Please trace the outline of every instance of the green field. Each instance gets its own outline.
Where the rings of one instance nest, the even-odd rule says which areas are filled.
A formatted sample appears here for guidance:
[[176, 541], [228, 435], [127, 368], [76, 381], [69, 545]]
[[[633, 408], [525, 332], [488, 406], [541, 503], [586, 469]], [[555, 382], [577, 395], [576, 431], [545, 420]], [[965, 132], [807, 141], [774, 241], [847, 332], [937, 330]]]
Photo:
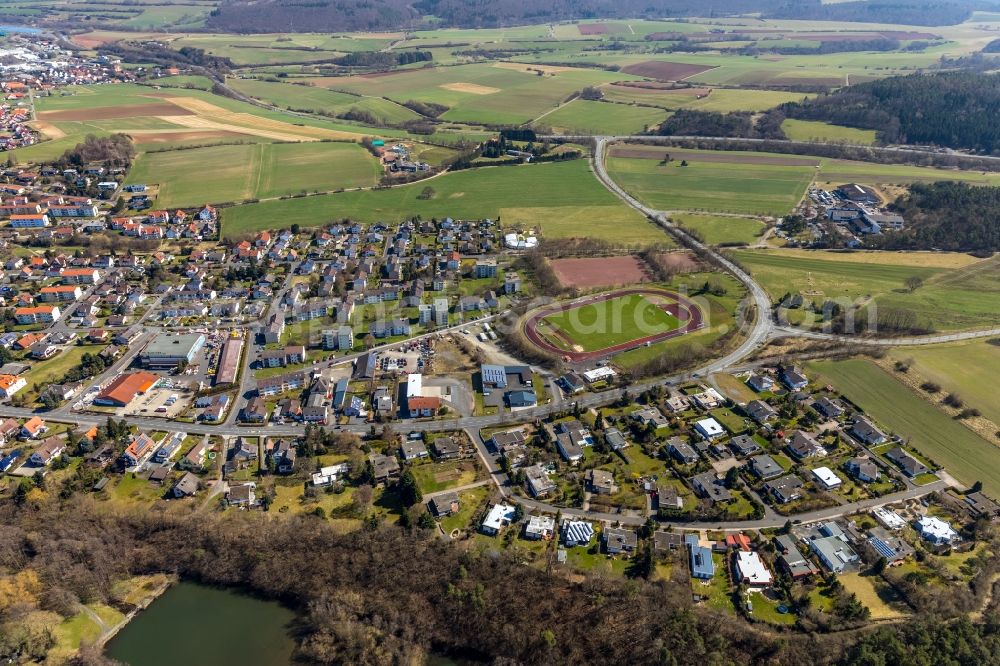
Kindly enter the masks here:
[[538, 128], [551, 128], [554, 132], [564, 134], [590, 134], [595, 135], [606, 134], [619, 135], [638, 134], [663, 122], [667, 117], [667, 113], [660, 109], [577, 99], [536, 120], [534, 126]]
[[[912, 255], [912, 264], [878, 263], [878, 255], [865, 255], [871, 262], [850, 261], [834, 252], [787, 253], [780, 250], [737, 250], [732, 253], [741, 263], [750, 269], [755, 279], [766, 289], [773, 299], [779, 299], [789, 291], [801, 293], [808, 301], [821, 303], [826, 299], [865, 304], [874, 301], [876, 307], [912, 311], [920, 323], [938, 330], [952, 330], [1000, 324], [1000, 259], [992, 259], [957, 268], [943, 268], [924, 265], [919, 255]], [[911, 277], [920, 277], [925, 283], [911, 293], [904, 282]], [[808, 314], [802, 309], [790, 312], [790, 316]]]
[[365, 95], [375, 94], [399, 102], [413, 100], [444, 105], [449, 109], [441, 115], [441, 120], [482, 124], [519, 124], [531, 122], [547, 111], [554, 109], [572, 94], [587, 86], [594, 86], [618, 80], [636, 80], [640, 77], [594, 69], [576, 68], [542, 74], [499, 64], [478, 63], [451, 67], [430, 67], [417, 70], [404, 70], [374, 79], [362, 76], [317, 79], [316, 83], [341, 91]]
[[[851, 182], [879, 185], [952, 180], [984, 185], [1000, 185], [1000, 174], [902, 165], [880, 164], [797, 155], [783, 155], [746, 151], [709, 151], [657, 146], [623, 145], [609, 148], [608, 169], [613, 178], [627, 190], [648, 204], [667, 211], [727, 212], [748, 215], [785, 215], [799, 202], [810, 182], [835, 185]], [[660, 163], [668, 153], [672, 161], [665, 165]]]
[[[778, 216], [787, 213], [797, 204], [812, 179], [814, 169], [807, 166], [778, 166], [767, 164], [741, 163], [735, 157], [733, 162], [717, 162], [699, 161], [681, 150], [658, 148], [659, 155], [669, 152], [674, 161], [664, 166], [651, 159], [633, 159], [610, 156], [607, 160], [609, 175], [626, 190], [649, 205], [668, 211], [706, 211]], [[687, 166], [681, 166], [682, 159], [687, 159]]]
[[674, 241], [663, 230], [635, 213], [633, 209], [622, 206], [579, 206], [503, 208], [501, 214], [504, 225], [537, 230], [545, 238], [584, 237], [606, 241], [620, 247], [632, 247], [653, 244], [672, 246]]
[[400, 123], [421, 118], [419, 114], [399, 104], [376, 96], [358, 95], [336, 92], [320, 86], [245, 79], [230, 79], [227, 85], [244, 94], [277, 106], [300, 111], [321, 112], [335, 116], [353, 110], [367, 112], [384, 123]]
[[875, 130], [866, 130], [830, 124], [822, 122], [787, 119], [782, 123], [781, 127], [788, 139], [796, 141], [812, 141], [841, 142], [870, 145], [875, 142], [876, 134]]
[[1000, 426], [1000, 403], [996, 393], [997, 379], [1000, 375], [1000, 345], [981, 340], [967, 343], [896, 349], [892, 353], [892, 357], [912, 364], [912, 372], [921, 378], [938, 383], [942, 388], [942, 395], [949, 393], [960, 395], [965, 402], [981, 411], [984, 416]]
[[996, 465], [998, 449], [941, 411], [934, 408], [877, 366], [866, 360], [855, 359], [841, 362], [826, 361], [809, 363], [806, 369], [820, 375], [819, 382], [832, 384], [884, 426], [908, 440], [916, 450], [941, 465], [962, 483], [970, 485], [978, 480], [982, 481], [986, 492], [993, 496], [1000, 495], [1000, 466]]
[[341, 188], [370, 186], [376, 183], [380, 169], [374, 159], [359, 145], [350, 143], [316, 142], [318, 143], [229, 145], [141, 154], [129, 175], [128, 182], [160, 185], [156, 204], [161, 207], [185, 206], [279, 196], [314, 190], [325, 191]]
[[685, 104], [683, 108], [703, 111], [722, 112], [744, 111], [757, 112], [764, 111], [784, 103], [800, 101], [811, 96], [799, 93], [780, 91], [727, 89], [718, 88], [712, 90], [708, 95]]
[[713, 245], [742, 243], [751, 244], [757, 241], [766, 228], [762, 222], [754, 218], [688, 214], [677, 214], [671, 216], [671, 220], [687, 229], [695, 230], [705, 242]]
[[561, 331], [584, 351], [595, 351], [651, 335], [678, 328], [680, 320], [657, 306], [658, 298], [648, 298], [638, 293], [580, 306], [547, 316], [542, 321], [539, 331], [558, 344], [562, 341], [553, 331]]
[[[606, 223], [610, 229], [641, 228], [655, 230], [642, 216], [623, 205], [594, 179], [585, 159], [568, 162], [465, 170], [410, 185], [381, 190], [369, 190], [237, 206], [223, 211], [224, 234], [230, 236], [245, 232], [291, 225], [317, 226], [334, 219], [347, 218], [363, 222], [399, 220], [411, 215], [444, 217], [449, 216], [460, 219], [497, 218], [511, 204], [538, 210], [538, 219], [542, 219], [546, 209], [558, 209], [573, 206], [597, 208], [606, 212]], [[428, 200], [419, 199], [424, 187], [433, 187], [434, 195]]]

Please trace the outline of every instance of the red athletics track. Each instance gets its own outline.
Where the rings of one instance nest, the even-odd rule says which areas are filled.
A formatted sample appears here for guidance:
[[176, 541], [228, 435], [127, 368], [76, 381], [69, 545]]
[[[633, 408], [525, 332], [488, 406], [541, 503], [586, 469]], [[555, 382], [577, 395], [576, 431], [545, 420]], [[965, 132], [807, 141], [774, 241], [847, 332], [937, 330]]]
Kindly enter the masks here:
[[[661, 342], [701, 328], [704, 324], [701, 310], [691, 301], [671, 291], [652, 288], [634, 287], [587, 297], [566, 303], [543, 308], [535, 312], [524, 323], [524, 333], [530, 341], [546, 352], [567, 358], [572, 362], [584, 362], [650, 344]], [[538, 323], [544, 318], [554, 314], [586, 305], [605, 301], [635, 294], [659, 294], [677, 301], [663, 306], [664, 311], [678, 318], [684, 325], [678, 328], [622, 343], [599, 350], [587, 352], [576, 352], [562, 349], [549, 342], [537, 331]]]

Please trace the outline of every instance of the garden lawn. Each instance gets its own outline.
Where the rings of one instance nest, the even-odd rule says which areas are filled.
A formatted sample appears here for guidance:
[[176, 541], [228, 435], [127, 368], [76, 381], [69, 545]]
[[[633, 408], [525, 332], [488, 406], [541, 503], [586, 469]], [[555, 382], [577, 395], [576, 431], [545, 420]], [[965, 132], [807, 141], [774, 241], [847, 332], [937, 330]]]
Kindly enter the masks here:
[[894, 619], [900, 617], [904, 614], [889, 604], [894, 595], [889, 587], [877, 578], [863, 576], [857, 573], [842, 574], [838, 578], [845, 590], [856, 595], [859, 601], [869, 608], [872, 620]]
[[679, 325], [679, 320], [638, 293], [569, 309], [546, 317], [542, 320], [564, 332], [585, 351], [595, 351], [664, 331], [676, 329]]
[[622, 206], [561, 206], [556, 207], [502, 208], [500, 216], [505, 226], [517, 226], [526, 230], [535, 229], [545, 238], [558, 238], [583, 237], [606, 241], [618, 247], [635, 247], [656, 244], [666, 246], [674, 245], [672, 239], [663, 230], [636, 213], [633, 209]]
[[413, 474], [422, 493], [427, 494], [462, 486], [474, 482], [477, 476], [477, 468], [474, 461], [464, 461], [428, 462], [410, 466]]
[[105, 347], [98, 345], [74, 345], [54, 357], [34, 364], [25, 377], [27, 384], [27, 389], [31, 391], [42, 391], [48, 384], [60, 382], [64, 379], [68, 370], [79, 365], [84, 354], [89, 353], [93, 355], [100, 353]]
[[887, 428], [905, 438], [916, 451], [942, 466], [959, 481], [970, 486], [978, 480], [982, 481], [985, 491], [992, 496], [1000, 495], [1000, 468], [995, 463], [999, 451], [996, 447], [931, 405], [877, 366], [867, 360], [854, 359], [846, 361], [823, 361], [808, 364], [807, 368], [823, 377], [819, 381], [832, 383], [851, 400]]

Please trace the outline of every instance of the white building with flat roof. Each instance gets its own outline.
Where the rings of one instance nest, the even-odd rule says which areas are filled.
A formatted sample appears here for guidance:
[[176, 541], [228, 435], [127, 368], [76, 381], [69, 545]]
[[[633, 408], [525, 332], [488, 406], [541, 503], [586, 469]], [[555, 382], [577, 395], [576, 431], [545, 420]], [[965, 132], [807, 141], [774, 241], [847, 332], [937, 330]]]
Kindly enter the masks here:
[[906, 525], [906, 521], [894, 511], [883, 507], [884, 508], [877, 508], [872, 511], [872, 516], [887, 529], [894, 530], [902, 529]]
[[842, 485], [842, 480], [829, 468], [824, 466], [811, 470], [811, 474], [819, 485], [826, 490], [832, 490]]
[[695, 423], [695, 429], [705, 440], [711, 440], [722, 436], [726, 433], [723, 427], [715, 418], [706, 418]]
[[514, 519], [515, 507], [507, 504], [494, 504], [481, 524], [481, 531], [485, 534], [493, 536], [497, 535], [503, 527], [511, 524]]
[[407, 376], [407, 398], [420, 397], [422, 396], [422, 375], [414, 373]]
[[936, 544], [949, 544], [958, 539], [958, 534], [948, 523], [933, 516], [923, 516], [917, 521], [916, 526], [922, 537], [929, 542]]
[[583, 372], [582, 375], [587, 383], [594, 383], [603, 380], [607, 380], [615, 376], [616, 372], [611, 368], [606, 366], [604, 367], [600, 367]]
[[753, 587], [768, 587], [773, 583], [773, 579], [772, 575], [757, 552], [738, 551], [736, 555], [735, 572], [739, 582], [744, 582]]

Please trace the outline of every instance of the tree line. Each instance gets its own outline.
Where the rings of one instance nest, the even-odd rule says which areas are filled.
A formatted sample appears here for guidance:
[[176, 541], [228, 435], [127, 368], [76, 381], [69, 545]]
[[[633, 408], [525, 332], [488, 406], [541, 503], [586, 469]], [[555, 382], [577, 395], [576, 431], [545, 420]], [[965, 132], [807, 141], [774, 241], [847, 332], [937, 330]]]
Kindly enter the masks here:
[[868, 243], [879, 249], [935, 249], [989, 254], [1000, 250], [1000, 187], [976, 186], [955, 182], [935, 182], [931, 183], [914, 183], [907, 194], [897, 199], [891, 207], [903, 215], [907, 223], [904, 230], [872, 237]]

